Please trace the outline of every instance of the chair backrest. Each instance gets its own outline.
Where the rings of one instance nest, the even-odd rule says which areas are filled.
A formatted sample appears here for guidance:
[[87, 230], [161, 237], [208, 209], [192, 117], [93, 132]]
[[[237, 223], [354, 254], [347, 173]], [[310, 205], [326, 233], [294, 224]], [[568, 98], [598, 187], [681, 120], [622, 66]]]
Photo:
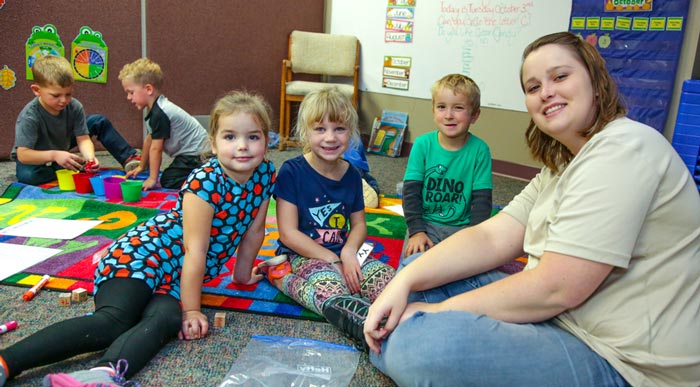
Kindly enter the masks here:
[[289, 49], [289, 56], [292, 66], [292, 71], [296, 73], [317, 74], [352, 77], [358, 62], [357, 53], [357, 38], [353, 36], [298, 31], [294, 31], [290, 34]]

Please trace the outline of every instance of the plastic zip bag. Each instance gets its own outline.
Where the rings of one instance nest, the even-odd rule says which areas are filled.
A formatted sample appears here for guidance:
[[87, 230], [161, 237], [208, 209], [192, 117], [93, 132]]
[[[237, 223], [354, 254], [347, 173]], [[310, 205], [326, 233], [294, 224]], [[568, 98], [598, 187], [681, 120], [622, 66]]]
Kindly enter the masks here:
[[304, 387], [343, 387], [348, 386], [357, 368], [360, 356], [360, 352], [353, 347], [314, 340], [279, 336], [268, 336], [254, 335], [229, 370], [224, 380], [218, 387], [244, 386], [249, 387], [281, 387], [285, 386]]

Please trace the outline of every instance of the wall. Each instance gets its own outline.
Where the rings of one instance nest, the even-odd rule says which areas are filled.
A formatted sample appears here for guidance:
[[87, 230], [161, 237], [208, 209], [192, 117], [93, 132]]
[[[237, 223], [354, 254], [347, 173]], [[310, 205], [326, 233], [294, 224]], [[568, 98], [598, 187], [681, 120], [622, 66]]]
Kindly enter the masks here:
[[31, 81], [26, 80], [25, 65], [25, 45], [34, 26], [55, 25], [66, 52], [66, 57], [70, 60], [71, 43], [79, 32], [80, 27], [86, 25], [101, 33], [105, 42], [108, 46], [108, 78], [106, 84], [83, 82], [75, 82], [74, 95], [84, 106], [87, 113], [106, 113], [131, 144], [141, 144], [141, 116], [126, 100], [122, 87], [117, 77], [120, 68], [126, 63], [140, 56], [140, 0], [106, 1], [74, 0], [69, 2], [46, 0], [33, 0], [31, 1], [6, 1], [0, 12], [0, 67], [7, 66], [14, 71], [17, 79], [15, 87], [8, 90], [0, 89], [0, 104], [2, 111], [0, 118], [0, 159], [7, 159], [14, 143], [15, 131], [15, 122], [20, 111], [34, 96], [30, 89]]
[[[4, 114], [0, 115], [0, 159], [7, 159], [14, 142], [14, 128], [17, 115], [25, 104], [33, 97], [24, 73], [24, 45], [34, 25], [54, 24], [67, 51], [81, 26], [86, 25], [101, 33], [109, 49], [108, 79], [106, 84], [76, 82], [74, 94], [84, 105], [87, 113], [102, 113], [108, 116], [132, 146], [142, 146], [143, 115], [127, 101], [117, 76], [122, 66], [142, 56], [142, 52], [161, 65], [166, 78], [162, 92], [170, 99], [193, 115], [208, 115], [215, 100], [229, 90], [241, 88], [261, 93], [274, 108], [273, 121], [278, 120], [281, 61], [287, 56], [288, 34], [295, 29], [319, 32], [323, 31], [324, 3], [316, 0], [297, 0], [293, 2], [253, 2], [245, 0], [203, 0], [192, 2], [169, 0], [148, 1], [144, 0], [100, 1], [76, 0], [70, 2], [47, 0], [17, 1], [6, 1], [0, 12], [0, 66], [6, 65], [17, 73], [17, 86], [7, 91], [0, 88], [0, 105]], [[142, 8], [145, 12], [142, 24]]]
[[287, 57], [288, 35], [295, 29], [317, 32], [323, 31], [323, 3], [316, 0], [275, 1], [221, 0], [200, 0], [192, 2], [169, 0], [147, 1], [147, 49], [149, 57], [161, 64], [167, 77], [165, 93], [171, 100], [195, 115], [208, 115], [215, 100], [228, 91], [240, 88], [260, 92], [277, 112], [272, 119], [278, 123], [280, 92], [281, 68], [282, 59]]
[[681, 90], [683, 81], [689, 79], [700, 79], [700, 1], [690, 0], [687, 24], [685, 28], [683, 45], [680, 58], [675, 81], [673, 97], [669, 109], [669, 113], [664, 131], [664, 135], [670, 142], [672, 139], [680, 98]]
[[[526, 111], [522, 93], [512, 93], [519, 85], [517, 74], [522, 50], [537, 37], [568, 28], [572, 0], [561, 0], [554, 2], [535, 2], [531, 0], [501, 0], [491, 3], [480, 0], [417, 1], [415, 7], [387, 6], [387, 1], [365, 0], [334, 0], [332, 4], [331, 33], [357, 36], [362, 43], [360, 90], [416, 98], [431, 99], [430, 89], [434, 81], [449, 73], [465, 73], [477, 80], [481, 89], [481, 105], [503, 109]], [[410, 59], [410, 77], [400, 80], [382, 75], [386, 56], [396, 56]], [[396, 88], [385, 87], [386, 80], [391, 80]], [[405, 22], [397, 16], [410, 17], [410, 22]], [[387, 33], [388, 24], [395, 29]]]
[[[529, 151], [524, 142], [524, 131], [529, 121], [528, 113], [489, 108], [483, 108], [480, 118], [472, 128], [472, 132], [483, 139], [489, 144], [494, 160], [494, 172], [530, 179], [541, 165], [533, 161], [529, 155]], [[422, 134], [434, 129], [430, 100], [400, 97], [377, 93], [362, 92], [360, 96], [360, 115], [363, 131], [367, 132], [374, 116], [380, 115], [383, 109], [403, 111], [409, 113], [409, 130], [408, 141]], [[679, 63], [673, 96], [664, 133], [666, 138], [672, 138], [682, 81], [691, 78], [693, 69], [700, 63], [700, 47], [698, 39], [700, 35], [700, 2], [691, 0], [688, 17], [686, 21], [683, 46]], [[330, 12], [327, 6], [326, 17], [326, 30], [329, 30]], [[519, 88], [513, 93], [521, 93]]]

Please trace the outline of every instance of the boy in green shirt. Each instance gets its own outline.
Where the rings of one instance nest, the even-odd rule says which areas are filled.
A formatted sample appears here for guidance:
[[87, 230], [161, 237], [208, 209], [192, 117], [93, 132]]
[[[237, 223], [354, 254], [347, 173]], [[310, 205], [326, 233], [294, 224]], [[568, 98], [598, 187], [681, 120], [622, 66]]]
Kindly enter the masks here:
[[489, 218], [492, 208], [492, 161], [488, 145], [482, 140], [469, 132], [470, 125], [476, 122], [480, 114], [480, 90], [473, 80], [461, 74], [449, 74], [436, 82], [432, 88], [432, 109], [437, 130], [419, 136], [412, 147], [404, 179], [403, 192], [403, 208], [408, 229], [401, 262], [402, 268], [426, 250], [462, 228], [477, 224]]

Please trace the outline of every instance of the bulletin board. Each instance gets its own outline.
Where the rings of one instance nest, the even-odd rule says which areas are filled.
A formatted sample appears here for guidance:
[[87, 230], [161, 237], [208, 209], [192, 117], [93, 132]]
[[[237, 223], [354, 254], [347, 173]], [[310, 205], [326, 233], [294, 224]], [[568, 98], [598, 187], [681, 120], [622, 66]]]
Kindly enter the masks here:
[[570, 31], [585, 39], [596, 47], [605, 60], [608, 69], [615, 81], [628, 109], [628, 117], [646, 124], [660, 131], [664, 129], [673, 92], [678, 64], [689, 7], [689, 0], [646, 0], [642, 3], [627, 4], [590, 0], [576, 0], [573, 5]]
[[[430, 87], [436, 80], [449, 73], [462, 73], [474, 79], [480, 87], [482, 94], [482, 106], [526, 112], [519, 80], [519, 71], [523, 49], [533, 40], [543, 35], [568, 29], [572, 1], [510, 0], [489, 1], [475, 0], [332, 0], [330, 33], [356, 35], [362, 44], [360, 90], [430, 100]], [[393, 61], [409, 61], [411, 65], [399, 66], [389, 71], [405, 78], [408, 69], [407, 83], [402, 81], [401, 87], [407, 84], [407, 89], [387, 87], [386, 59]], [[411, 34], [387, 32], [389, 23], [393, 29], [397, 27]], [[396, 36], [407, 38], [402, 42], [395, 41]]]

